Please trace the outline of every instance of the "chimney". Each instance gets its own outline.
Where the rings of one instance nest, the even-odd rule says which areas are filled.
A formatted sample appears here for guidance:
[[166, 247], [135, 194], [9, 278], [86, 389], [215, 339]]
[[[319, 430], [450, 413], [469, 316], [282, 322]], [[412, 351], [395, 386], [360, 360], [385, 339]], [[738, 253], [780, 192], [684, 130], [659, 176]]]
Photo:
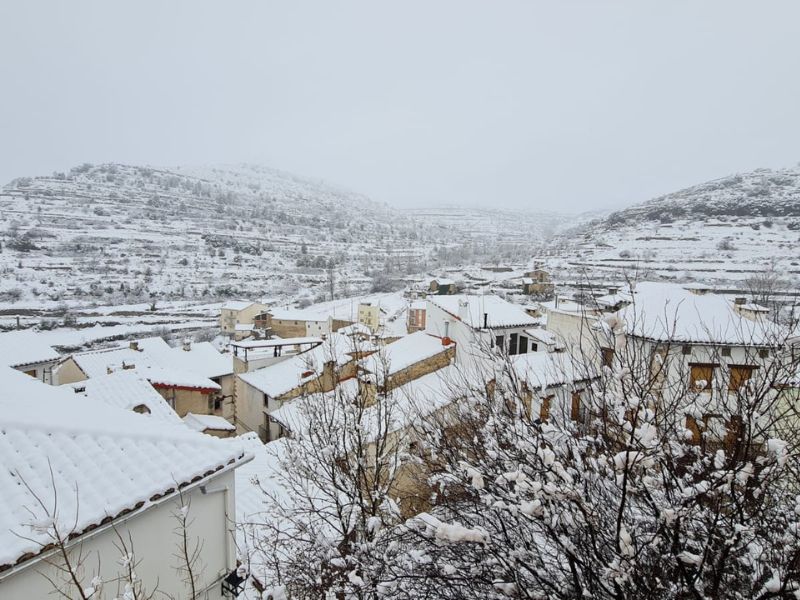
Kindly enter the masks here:
[[134, 340], [135, 341], [131, 341], [129, 345], [131, 350], [136, 351], [140, 351], [138, 341]]
[[182, 347], [183, 350], [189, 352], [187, 351], [191, 351], [191, 339], [188, 339], [188, 338], [183, 340]]

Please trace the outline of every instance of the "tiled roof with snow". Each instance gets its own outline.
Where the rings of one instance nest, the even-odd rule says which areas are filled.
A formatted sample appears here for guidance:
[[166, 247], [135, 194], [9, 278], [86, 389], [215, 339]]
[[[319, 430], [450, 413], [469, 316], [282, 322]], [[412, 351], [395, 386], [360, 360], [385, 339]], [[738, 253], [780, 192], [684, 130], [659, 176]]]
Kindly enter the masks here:
[[165, 368], [154, 365], [147, 365], [139, 367], [137, 366], [136, 371], [146, 378], [152, 385], [157, 386], [188, 388], [202, 390], [220, 390], [221, 386], [210, 379], [197, 374], [193, 372], [170, 368]]
[[477, 329], [484, 328], [484, 315], [486, 315], [486, 323], [489, 328], [529, 327], [538, 324], [537, 320], [530, 316], [519, 306], [511, 303], [495, 295], [453, 295], [449, 296], [430, 296], [428, 301], [461, 320], [471, 327]]
[[109, 349], [92, 351], [73, 354], [72, 357], [75, 362], [83, 373], [90, 378], [108, 374], [109, 370], [118, 370], [124, 367], [138, 366], [142, 366], [150, 363], [145, 355], [127, 347]]
[[207, 430], [212, 430], [231, 431], [235, 430], [235, 426], [223, 417], [214, 415], [206, 415], [196, 414], [189, 412], [183, 419], [184, 423], [193, 430], [203, 432]]
[[[397, 431], [407, 427], [460, 398], [483, 393], [485, 389], [485, 382], [477, 372], [466, 372], [453, 364], [411, 381], [388, 392], [380, 419], [389, 419], [389, 423], [384, 423], [388, 431]], [[319, 410], [324, 419], [344, 419], [344, 410], [360, 392], [359, 382], [353, 379], [342, 383], [335, 391], [296, 399], [271, 412], [269, 416], [293, 432], [302, 432], [318, 417], [314, 416]], [[362, 416], [361, 426], [368, 438], [377, 431], [378, 410], [374, 406], [366, 409]]]
[[191, 344], [188, 351], [181, 346], [173, 348], [158, 338], [149, 338], [133, 342], [139, 346], [137, 351], [128, 346], [73, 354], [72, 358], [84, 374], [89, 378], [104, 376], [110, 371], [135, 369], [153, 383], [205, 389], [221, 389], [210, 378], [233, 373], [232, 358], [219, 352], [208, 342]]
[[289, 392], [297, 387], [314, 379], [323, 373], [324, 363], [332, 361], [341, 366], [354, 359], [347, 352], [353, 352], [356, 348], [352, 340], [346, 336], [333, 333], [324, 343], [283, 361], [246, 373], [239, 374], [241, 380], [269, 396], [274, 398]]
[[377, 352], [365, 358], [360, 361], [361, 366], [371, 373], [379, 373], [390, 375], [398, 372], [412, 365], [432, 357], [445, 351], [449, 348], [452, 348], [454, 344], [443, 345], [443, 339], [433, 336], [423, 331], [421, 331], [402, 337], [392, 343], [386, 345]]
[[397, 314], [403, 313], [407, 307], [407, 301], [400, 292], [393, 293], [383, 293], [342, 299], [316, 304], [308, 307], [305, 311], [318, 314], [322, 318], [330, 318], [355, 322], [358, 316], [358, 308], [360, 304], [368, 304], [379, 307], [381, 316], [389, 318]]
[[138, 406], [143, 405], [148, 407], [151, 417], [179, 424], [180, 418], [164, 399], [140, 373], [130, 370], [126, 370], [99, 376], [80, 382], [67, 385], [74, 389], [82, 389], [81, 394], [89, 399], [127, 410], [132, 410]]
[[517, 376], [528, 384], [529, 389], [545, 389], [549, 387], [562, 385], [593, 378], [597, 375], [590, 366], [576, 363], [574, 359], [567, 353], [559, 353], [537, 352], [510, 356], [510, 364]]
[[618, 312], [628, 333], [640, 337], [663, 341], [754, 346], [777, 344], [787, 335], [779, 327], [765, 319], [752, 320], [738, 314], [732, 303], [722, 296], [710, 293], [700, 295], [694, 294], [678, 285], [664, 283], [642, 282], [635, 287], [632, 303]]
[[166, 365], [185, 371], [196, 373], [204, 377], [211, 378], [233, 374], [233, 360], [231, 354], [219, 352], [210, 342], [194, 342], [186, 346], [180, 345], [169, 349], [165, 361]]
[[[107, 520], [144, 507], [153, 499], [170, 494], [177, 486], [181, 487], [245, 459], [244, 451], [215, 438], [199, 434], [179, 424], [172, 424], [84, 398], [67, 389], [47, 386], [15, 371], [0, 372], [4, 393], [0, 399], [0, 461], [4, 467], [0, 474], [0, 569], [9, 567], [40, 552], [50, 540], [46, 534], [55, 521], [61, 532], [79, 534]], [[51, 508], [58, 495], [57, 519], [46, 517], [36, 498]]]
[[0, 366], [18, 367], [30, 364], [56, 361], [61, 357], [52, 347], [46, 344], [36, 332], [25, 330], [0, 333]]

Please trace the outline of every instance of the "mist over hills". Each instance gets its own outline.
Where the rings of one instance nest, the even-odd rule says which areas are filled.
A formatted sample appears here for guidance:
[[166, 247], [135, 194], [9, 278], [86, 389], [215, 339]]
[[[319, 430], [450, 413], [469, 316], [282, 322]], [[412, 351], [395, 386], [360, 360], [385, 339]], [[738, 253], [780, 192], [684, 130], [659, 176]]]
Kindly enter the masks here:
[[529, 261], [531, 245], [539, 244], [565, 222], [559, 216], [492, 210], [398, 210], [332, 184], [257, 165], [159, 168], [108, 163], [100, 165], [85, 164], [46, 176], [16, 178], [0, 190], [0, 266], [4, 273], [0, 299], [60, 302], [72, 299], [112, 303], [166, 299], [214, 299], [265, 296], [290, 299], [302, 295], [313, 299], [329, 292], [332, 279], [337, 296], [401, 286], [406, 279], [445, 265]]

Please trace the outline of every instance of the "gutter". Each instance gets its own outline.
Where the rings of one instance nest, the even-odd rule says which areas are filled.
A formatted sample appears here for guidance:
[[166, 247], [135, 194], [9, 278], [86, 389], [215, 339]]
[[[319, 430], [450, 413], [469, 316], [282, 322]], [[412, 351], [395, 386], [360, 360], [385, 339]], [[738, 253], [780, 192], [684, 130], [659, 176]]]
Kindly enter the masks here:
[[[105, 524], [97, 527], [86, 533], [67, 541], [63, 546], [68, 550], [73, 546], [82, 544], [83, 542], [124, 523], [131, 519], [140, 515], [152, 508], [156, 507], [180, 497], [180, 494], [192, 491], [196, 488], [205, 487], [208, 479], [221, 475], [253, 460], [254, 456], [246, 452], [242, 459], [226, 465], [221, 469], [214, 472], [208, 476], [177, 490], [171, 494], [163, 496], [152, 502], [146, 502], [143, 506]], [[53, 548], [1, 572], [0, 573], [0, 587], [5, 579], [35, 565], [59, 552], [59, 548]]]

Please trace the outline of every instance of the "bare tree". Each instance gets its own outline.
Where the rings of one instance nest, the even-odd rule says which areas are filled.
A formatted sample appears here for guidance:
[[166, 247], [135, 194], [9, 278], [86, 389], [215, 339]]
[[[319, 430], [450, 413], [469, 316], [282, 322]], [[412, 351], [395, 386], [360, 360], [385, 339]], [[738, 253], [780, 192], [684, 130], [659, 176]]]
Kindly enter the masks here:
[[70, 600], [103, 600], [112, 587], [117, 589], [113, 597], [128, 600], [152, 600], [159, 593], [157, 582], [154, 590], [149, 592], [135, 572], [139, 562], [129, 533], [125, 539], [118, 529], [113, 528], [116, 539], [114, 545], [119, 553], [119, 570], [116, 576], [104, 579], [101, 574], [102, 558], [98, 553], [90, 563], [91, 557], [80, 541], [73, 538], [78, 534], [77, 525], [80, 507], [78, 489], [75, 489], [75, 517], [70, 521], [65, 521], [60, 513], [58, 491], [52, 467], [49, 463], [50, 475], [50, 484], [53, 494], [51, 501], [47, 501], [34, 491], [20, 473], [15, 474], [35, 500], [35, 506], [29, 509], [31, 519], [30, 528], [44, 536], [35, 538], [17, 533], [21, 538], [34, 542], [41, 548], [45, 568], [39, 570], [40, 575], [48, 581], [55, 595]]
[[407, 447], [396, 423], [401, 417], [391, 389], [386, 385], [388, 364], [378, 356], [372, 361], [380, 371], [340, 381], [338, 377], [331, 391], [309, 392], [291, 402], [292, 414], [282, 416], [290, 431], [287, 437], [266, 446], [274, 450], [281, 467], [278, 480], [262, 487], [267, 508], [244, 525], [253, 573], [273, 586], [284, 586], [291, 598], [374, 598], [377, 576], [376, 569], [381, 562], [376, 541], [401, 520], [399, 504], [403, 495], [402, 466]]
[[198, 582], [203, 570], [201, 559], [203, 548], [203, 540], [192, 536], [190, 530], [193, 520], [190, 516], [191, 506], [191, 501], [185, 498], [182, 492], [176, 483], [179, 493], [179, 506], [173, 513], [176, 523], [174, 531], [178, 539], [177, 548], [174, 556], [176, 560], [176, 568], [181, 575], [190, 594], [189, 599], [194, 600], [199, 597], [203, 590], [198, 589]]
[[428, 467], [428, 481], [434, 491], [431, 509], [395, 529], [385, 543], [378, 587], [384, 597], [411, 598], [698, 598], [789, 598], [800, 589], [800, 551], [796, 428], [786, 421], [785, 400], [780, 393], [797, 371], [797, 360], [786, 354], [787, 340], [776, 331], [774, 337], [755, 336], [740, 349], [752, 369], [705, 374], [706, 364], [726, 365], [728, 347], [711, 342], [701, 367], [686, 362], [686, 343], [667, 339], [657, 342], [620, 333], [614, 320], [598, 320], [597, 343], [615, 349], [602, 367], [595, 361], [599, 354], [590, 348], [567, 362], [559, 396], [536, 379], [526, 378], [512, 358], [487, 356], [497, 375], [485, 392], [461, 401], [445, 418], [419, 421], [420, 455]]

